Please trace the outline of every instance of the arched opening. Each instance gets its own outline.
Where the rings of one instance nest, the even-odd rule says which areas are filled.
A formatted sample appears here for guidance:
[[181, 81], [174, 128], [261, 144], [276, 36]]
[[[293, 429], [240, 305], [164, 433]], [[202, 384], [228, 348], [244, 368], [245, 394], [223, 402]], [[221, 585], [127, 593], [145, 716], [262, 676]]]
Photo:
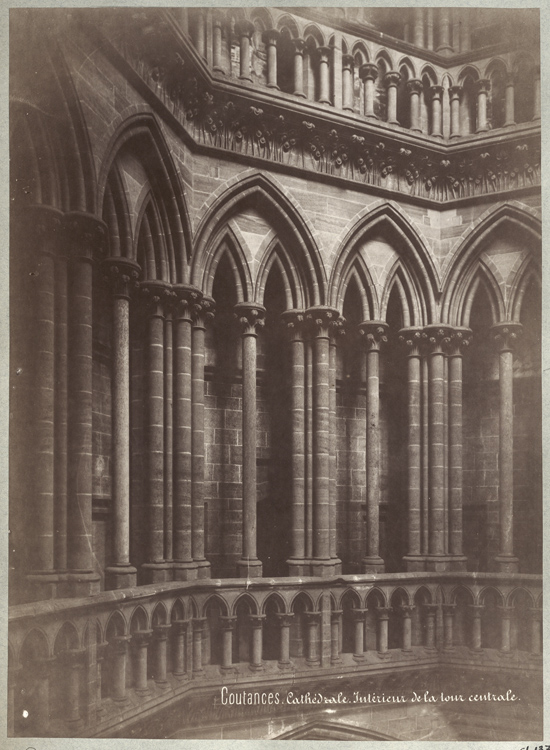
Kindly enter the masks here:
[[528, 122], [534, 118], [534, 66], [528, 59], [521, 59], [517, 65], [514, 80], [514, 118], [516, 123]]
[[277, 46], [277, 83], [281, 91], [291, 94], [294, 94], [294, 66], [295, 48], [289, 29], [284, 26], [281, 30]]
[[410, 98], [407, 87], [410, 77], [408, 67], [403, 64], [399, 70], [400, 76], [397, 92], [397, 119], [400, 125], [405, 128], [410, 129], [411, 125]]
[[488, 119], [491, 124], [492, 129], [504, 127], [506, 117], [506, 71], [502, 65], [498, 65], [493, 68], [489, 76], [490, 84], [490, 97], [488, 111]]
[[460, 131], [462, 135], [467, 135], [476, 132], [477, 100], [476, 86], [475, 82], [471, 75], [466, 75], [462, 82], [463, 89], [460, 104]]

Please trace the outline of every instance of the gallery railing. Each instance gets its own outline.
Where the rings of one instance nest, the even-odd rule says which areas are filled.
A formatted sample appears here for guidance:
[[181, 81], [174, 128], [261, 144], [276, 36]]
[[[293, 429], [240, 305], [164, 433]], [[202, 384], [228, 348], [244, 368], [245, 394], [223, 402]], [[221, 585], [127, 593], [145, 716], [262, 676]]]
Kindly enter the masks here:
[[540, 576], [479, 573], [404, 573], [331, 578], [232, 579], [160, 584], [107, 592], [85, 599], [67, 599], [12, 606], [9, 616], [9, 734], [19, 736], [107, 736], [114, 728], [178, 699], [190, 690], [215, 688], [224, 685], [304, 683], [314, 675], [368, 674], [375, 671], [436, 666], [442, 663], [541, 671], [541, 580]]

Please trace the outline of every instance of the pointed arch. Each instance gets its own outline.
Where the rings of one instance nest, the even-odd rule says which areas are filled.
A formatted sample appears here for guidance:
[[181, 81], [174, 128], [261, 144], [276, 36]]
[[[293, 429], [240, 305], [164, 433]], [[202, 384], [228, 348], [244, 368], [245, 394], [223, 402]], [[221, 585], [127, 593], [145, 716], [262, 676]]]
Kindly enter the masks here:
[[505, 319], [505, 307], [501, 289], [496, 279], [487, 266], [480, 261], [477, 267], [473, 266], [473, 274], [469, 280], [468, 284], [464, 283], [463, 302], [461, 306], [462, 311], [459, 325], [467, 327], [470, 327], [471, 309], [477, 294], [481, 287], [484, 291], [491, 310], [491, 319], [493, 325]]
[[236, 615], [238, 607], [242, 604], [247, 604], [250, 610], [251, 614], [258, 615], [258, 606], [256, 601], [249, 593], [243, 592], [245, 593], [240, 594], [234, 602], [231, 611], [232, 615]]
[[[208, 283], [207, 271], [208, 259], [214, 248], [216, 235], [238, 211], [251, 206], [269, 218], [269, 223], [277, 228], [277, 237], [285, 247], [302, 280], [306, 307], [324, 303], [326, 282], [326, 277], [321, 257], [310, 228], [295, 203], [269, 178], [262, 174], [254, 173], [237, 181], [218, 197], [203, 217], [197, 230], [195, 246], [191, 266], [191, 283], [204, 290]], [[257, 301], [252, 299], [252, 281], [249, 301]]]
[[273, 238], [263, 256], [259, 266], [254, 295], [254, 299], [263, 305], [266, 285], [271, 270], [276, 267], [280, 273], [284, 288], [287, 309], [305, 309], [305, 297], [303, 287], [296, 268], [286, 250], [277, 239]]
[[415, 286], [414, 281], [400, 257], [394, 264], [388, 275], [381, 298], [380, 309], [380, 320], [386, 320], [389, 301], [394, 287], [395, 287], [401, 303], [401, 309], [404, 323], [404, 327], [421, 325], [422, 315], [422, 302], [418, 294], [418, 290]]
[[[483, 215], [463, 239], [451, 262], [444, 277], [442, 287], [441, 321], [453, 325], [460, 325], [464, 317], [464, 308], [468, 298], [466, 292], [472, 282], [477, 266], [482, 266], [478, 260], [484, 248], [493, 236], [504, 227], [508, 226], [525, 234], [535, 240], [537, 245], [536, 262], [540, 251], [541, 231], [540, 222], [535, 215], [514, 204], [506, 203]], [[504, 314], [504, 302], [498, 305], [500, 314]], [[486, 276], [486, 280], [490, 280], [490, 276]]]
[[431, 85], [438, 85], [438, 77], [433, 67], [427, 64], [423, 66], [420, 72], [420, 78], [424, 79], [425, 76], [429, 81]]
[[339, 246], [329, 284], [329, 299], [331, 304], [336, 305], [337, 301], [342, 298], [342, 286], [346, 278], [346, 272], [350, 262], [349, 257], [355, 254], [359, 243], [376, 231], [390, 233], [396, 241], [396, 249], [414, 287], [419, 306], [417, 317], [420, 318], [419, 325], [425, 325], [435, 320], [436, 297], [439, 284], [436, 268], [420, 237], [408, 220], [394, 204], [386, 202], [372, 209], [356, 221], [354, 225], [347, 232]]
[[295, 20], [290, 16], [285, 14], [278, 19], [276, 27], [282, 34], [285, 29], [289, 30], [288, 31], [291, 39], [297, 39], [300, 35], [299, 30]]
[[320, 29], [316, 24], [309, 24], [304, 30], [303, 37], [307, 42], [309, 38], [313, 39], [318, 47], [326, 46], [326, 39], [324, 35]]
[[522, 263], [516, 274], [510, 290], [510, 293], [508, 302], [507, 319], [517, 322], [520, 321], [522, 307], [526, 292], [532, 282], [540, 289], [542, 286], [542, 282], [540, 268], [535, 261], [532, 256], [527, 256]]
[[407, 71], [409, 79], [416, 78], [416, 69], [414, 64], [408, 56], [403, 56], [399, 61], [397, 65], [397, 70], [401, 71], [401, 68], [405, 68]]
[[217, 235], [212, 238], [212, 252], [207, 254], [202, 283], [198, 286], [206, 296], [212, 296], [216, 272], [221, 260], [225, 257], [231, 270], [237, 301], [249, 301], [253, 299], [253, 284], [250, 272], [250, 265], [244, 251], [242, 243], [238, 240], [235, 227], [222, 226]]
[[149, 619], [146, 611], [143, 607], [139, 606], [133, 611], [130, 623], [130, 632], [132, 633], [138, 630], [147, 630], [149, 626]]
[[213, 605], [217, 605], [219, 608], [222, 616], [227, 616], [229, 609], [227, 604], [224, 599], [220, 596], [216, 594], [212, 594], [206, 599], [204, 603], [202, 612], [202, 616], [207, 616], [208, 611]]
[[356, 56], [359, 55], [361, 59], [361, 64], [370, 62], [370, 58], [369, 51], [365, 43], [361, 40], [362, 41], [356, 41], [352, 48], [351, 55], [357, 60]]

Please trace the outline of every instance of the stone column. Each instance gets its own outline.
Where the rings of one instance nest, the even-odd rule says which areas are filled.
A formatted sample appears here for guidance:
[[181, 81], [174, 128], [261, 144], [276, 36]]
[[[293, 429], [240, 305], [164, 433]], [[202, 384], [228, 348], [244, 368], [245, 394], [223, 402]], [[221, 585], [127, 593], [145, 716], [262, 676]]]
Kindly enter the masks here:
[[459, 10], [455, 8], [451, 8], [451, 15], [452, 19], [451, 26], [452, 33], [451, 34], [451, 45], [453, 52], [457, 53], [460, 48], [460, 19]]
[[154, 679], [157, 685], [163, 687], [167, 687], [167, 646], [168, 634], [171, 629], [171, 624], [160, 624], [154, 627], [154, 641], [155, 645], [154, 652]]
[[70, 649], [60, 654], [60, 658], [66, 669], [65, 673], [66, 679], [66, 703], [64, 711], [64, 718], [69, 724], [76, 725], [80, 720], [80, 705], [81, 675], [84, 667], [83, 658], [85, 654], [85, 649]]
[[542, 609], [537, 607], [529, 609], [531, 620], [531, 640], [530, 649], [532, 654], [542, 654], [542, 635], [541, 631], [542, 617]]
[[432, 130], [431, 135], [438, 137], [442, 137], [442, 104], [443, 86], [435, 85], [430, 87], [432, 114]]
[[430, 7], [426, 9], [426, 47], [429, 51], [434, 49], [434, 9]]
[[319, 70], [319, 95], [318, 102], [326, 104], [330, 104], [329, 81], [329, 71], [330, 47], [318, 47], [317, 50]]
[[198, 675], [202, 675], [203, 671], [204, 671], [202, 663], [202, 639], [204, 627], [207, 618], [201, 617], [203, 618], [195, 618], [192, 620], [193, 628], [192, 634], [193, 638], [193, 647], [192, 651], [193, 657], [193, 663], [192, 670], [193, 676]]
[[337, 461], [336, 395], [337, 337], [344, 335], [343, 317], [331, 324], [330, 330], [329, 351], [329, 448], [330, 452], [329, 471], [329, 520], [330, 554], [334, 564], [334, 572], [337, 574], [341, 573], [342, 564], [337, 555]]
[[271, 29], [272, 30], [265, 31], [262, 36], [266, 48], [267, 62], [267, 86], [271, 88], [279, 89], [277, 73], [277, 43], [280, 37], [280, 33], [278, 31]]
[[69, 588], [73, 595], [89, 595], [99, 590], [99, 577], [94, 571], [92, 540], [92, 265], [95, 257], [102, 254], [106, 233], [106, 226], [94, 216], [73, 212], [65, 216], [67, 226], [69, 251], [68, 292], [68, 409], [67, 463], [68, 469], [67, 487], [68, 497], [67, 520]]
[[522, 326], [517, 323], [502, 323], [493, 327], [494, 338], [499, 350], [499, 376], [500, 398], [499, 429], [499, 501], [500, 523], [500, 547], [499, 554], [495, 559], [496, 569], [500, 572], [512, 573], [518, 572], [519, 562], [513, 551], [513, 501], [514, 497], [513, 474], [513, 349], [522, 331]]
[[291, 665], [290, 660], [290, 627], [294, 614], [292, 613], [279, 613], [276, 615], [280, 628], [280, 644], [278, 665], [279, 669], [289, 669]]
[[[31, 208], [25, 219], [29, 233], [23, 240], [28, 249], [28, 259], [24, 265], [26, 278], [30, 279], [28, 304], [32, 310], [25, 322], [31, 335], [29, 354], [34, 357], [32, 361], [32, 374], [29, 379], [30, 391], [25, 394], [30, 411], [22, 419], [28, 425], [23, 438], [29, 441], [25, 466], [28, 470], [30, 480], [25, 489], [28, 493], [30, 530], [28, 552], [31, 570], [27, 578], [32, 583], [35, 596], [39, 598], [50, 598], [56, 596], [56, 584], [59, 578], [55, 571], [54, 537], [55, 521], [61, 517], [66, 528], [66, 497], [55, 492], [55, 418], [58, 404], [55, 364], [56, 341], [55, 320], [55, 257], [62, 243], [62, 213], [54, 209], [39, 206]], [[61, 557], [65, 555], [66, 530], [59, 542], [63, 546]]]
[[197, 51], [200, 56], [205, 59], [206, 57], [205, 34], [205, 20], [204, 11], [201, 9], [196, 11], [195, 38], [194, 40]]
[[222, 639], [222, 657], [221, 668], [223, 672], [233, 671], [232, 655], [233, 649], [233, 632], [236, 622], [236, 617], [221, 617]]
[[461, 25], [460, 46], [460, 52], [466, 52], [470, 51], [471, 47], [471, 29], [469, 15], [469, 10], [463, 7], [462, 12], [462, 21]]
[[204, 529], [205, 525], [204, 504], [205, 446], [204, 427], [204, 389], [205, 333], [206, 322], [214, 318], [214, 300], [208, 297], [203, 297], [193, 308], [192, 351], [191, 377], [192, 429], [191, 443], [192, 447], [191, 510], [192, 531], [191, 535], [192, 551], [193, 560], [197, 570], [197, 578], [206, 578], [210, 576], [210, 564], [205, 557], [205, 544]]
[[340, 632], [341, 626], [342, 610], [332, 610], [331, 613], [331, 661], [330, 659], [332, 665], [341, 663], [340, 648]]
[[257, 421], [256, 396], [256, 349], [257, 329], [263, 327], [265, 322], [265, 307], [254, 303], [242, 302], [235, 305], [235, 316], [238, 320], [242, 331], [242, 430], [243, 452], [242, 466], [243, 484], [243, 509], [242, 518], [243, 526], [242, 557], [237, 563], [238, 576], [248, 578], [262, 576], [262, 563], [257, 557], [256, 473], [257, 451], [256, 427]]
[[175, 677], [183, 679], [186, 674], [185, 661], [186, 663], [185, 652], [187, 627], [189, 622], [185, 620], [172, 620], [172, 628], [174, 633], [172, 645], [172, 672]]
[[461, 86], [451, 86], [449, 90], [451, 118], [450, 131], [450, 137], [454, 139], [459, 137], [461, 135], [460, 130], [460, 101], [463, 90]]
[[449, 442], [448, 465], [449, 487], [449, 553], [452, 558], [451, 565], [452, 570], [465, 570], [467, 559], [463, 554], [462, 546], [463, 528], [462, 512], [463, 500], [462, 484], [463, 466], [462, 458], [463, 448], [462, 391], [462, 353], [469, 346], [472, 333], [469, 328], [456, 328], [451, 331], [448, 355], [448, 379], [449, 383], [448, 398], [448, 438]]
[[166, 572], [169, 579], [173, 580], [173, 485], [174, 467], [173, 444], [173, 350], [173, 305], [176, 300], [173, 290], [165, 310], [164, 337], [164, 396], [163, 400], [164, 412], [164, 502], [163, 523], [164, 559], [170, 570]]
[[305, 99], [306, 95], [303, 90], [303, 56], [305, 48], [305, 40], [297, 38], [293, 40], [294, 50], [294, 95]]
[[448, 651], [453, 649], [453, 627], [456, 604], [442, 604], [443, 618], [443, 623], [444, 641], [443, 646], [444, 650]]
[[224, 17], [219, 11], [215, 11], [213, 18], [213, 71], [219, 73], [224, 73], [222, 55], [222, 28]]
[[367, 354], [366, 453], [367, 491], [367, 544], [366, 555], [362, 560], [362, 572], [384, 572], [384, 562], [379, 554], [379, 515], [380, 493], [380, 413], [379, 368], [380, 348], [387, 340], [388, 325], [381, 321], [367, 321], [359, 324], [359, 331], [365, 346]]
[[480, 79], [477, 83], [477, 115], [476, 132], [483, 132], [488, 130], [487, 115], [487, 99], [490, 86], [490, 80], [486, 79]]
[[415, 7], [413, 10], [414, 21], [413, 32], [413, 44], [418, 47], [424, 48], [424, 8]]
[[402, 619], [402, 651], [412, 651], [412, 626], [411, 619], [414, 606], [408, 605], [402, 605], [399, 609], [399, 613]]
[[472, 642], [471, 648], [475, 651], [481, 651], [481, 615], [484, 608], [483, 605], [468, 605], [472, 613], [472, 632], [471, 636]]
[[514, 77], [512, 73], [508, 73], [506, 77], [505, 100], [505, 118], [504, 127], [515, 125], [515, 105], [514, 98], [515, 100]]
[[540, 71], [540, 67], [536, 66], [533, 84], [534, 88], [533, 93], [533, 107], [534, 113], [533, 120], [537, 120], [541, 118], [541, 110]]
[[112, 679], [111, 690], [111, 699], [117, 702], [127, 701], [126, 690], [126, 668], [127, 646], [131, 636], [122, 635], [120, 636], [115, 636], [110, 643], [112, 664], [112, 670], [111, 675]]
[[335, 108], [342, 109], [342, 35], [337, 32], [333, 35], [331, 48], [332, 50], [332, 66], [331, 70], [332, 74], [332, 95], [333, 99], [332, 103]]
[[290, 396], [291, 424], [292, 483], [291, 490], [292, 520], [291, 545], [291, 555], [287, 562], [289, 569], [289, 575], [306, 575], [309, 567], [305, 560], [305, 400], [304, 385], [305, 371], [303, 329], [304, 314], [300, 311], [290, 310], [282, 314], [283, 324], [286, 328], [290, 344], [291, 378], [291, 392]]
[[137, 569], [130, 564], [130, 345], [130, 326], [129, 322], [130, 308], [130, 295], [132, 288], [137, 287], [140, 268], [134, 261], [120, 257], [112, 257], [103, 262], [104, 271], [111, 286], [113, 296], [112, 325], [112, 379], [111, 383], [112, 395], [112, 471], [113, 541], [112, 562], [106, 569], [106, 587], [114, 589], [136, 586]]
[[407, 84], [407, 88], [410, 98], [410, 130], [417, 132], [421, 132], [420, 109], [420, 96], [423, 90], [423, 85], [421, 79], [411, 79]]
[[22, 669], [21, 665], [15, 666], [10, 665], [8, 673], [8, 689], [7, 712], [7, 736], [11, 737], [15, 735], [15, 694], [18, 684], [19, 677]]
[[429, 555], [426, 569], [437, 571], [448, 570], [448, 558], [445, 554], [445, 518], [447, 499], [445, 495], [446, 434], [445, 425], [445, 406], [444, 402], [445, 386], [444, 378], [445, 372], [445, 350], [449, 343], [450, 328], [440, 326], [430, 326], [425, 329], [427, 348], [429, 352], [429, 480]]
[[435, 650], [435, 620], [438, 608], [436, 604], [426, 604], [424, 606], [426, 627], [425, 642], [425, 647], [431, 650]]
[[146, 562], [141, 566], [147, 583], [167, 581], [170, 564], [164, 561], [164, 454], [165, 446], [164, 423], [165, 419], [164, 406], [165, 389], [164, 376], [164, 323], [165, 307], [171, 298], [170, 286], [163, 281], [147, 281], [141, 283], [141, 290], [148, 307], [147, 330], [147, 392], [145, 408], [146, 414], [146, 436], [147, 493]]
[[192, 528], [191, 507], [192, 485], [192, 335], [194, 306], [199, 304], [202, 295], [198, 289], [184, 285], [175, 285], [172, 290], [176, 296], [173, 308], [174, 342], [174, 503], [173, 539], [174, 573], [175, 580], [192, 580], [197, 578], [197, 564], [193, 561], [192, 546]]
[[388, 624], [391, 608], [385, 607], [376, 607], [375, 611], [377, 619], [377, 650], [379, 654], [383, 655], [387, 653], [388, 649]]
[[503, 653], [510, 653], [511, 649], [511, 618], [514, 611], [514, 607], [503, 606], [499, 607], [501, 619], [501, 642], [500, 651]]
[[331, 558], [329, 493], [330, 465], [330, 444], [329, 431], [330, 427], [329, 358], [329, 328], [339, 317], [338, 311], [327, 307], [316, 307], [307, 311], [306, 317], [313, 335], [313, 402], [312, 406], [313, 428], [312, 454], [313, 462], [313, 554], [312, 569], [313, 575], [326, 576], [334, 573], [334, 562]]
[[31, 667], [34, 680], [35, 716], [35, 724], [46, 737], [50, 723], [50, 679], [52, 667], [54, 659], [50, 657], [34, 659]]
[[366, 610], [360, 609], [353, 609], [352, 614], [354, 621], [355, 628], [354, 629], [354, 652], [353, 657], [355, 661], [364, 661], [364, 627]]
[[306, 660], [307, 666], [317, 666], [320, 664], [319, 643], [319, 625], [321, 617], [321, 612], [315, 612], [311, 611], [305, 613], [306, 622], [308, 630], [308, 646]]
[[386, 74], [384, 81], [387, 88], [387, 122], [390, 124], [399, 124], [397, 117], [397, 87], [401, 77], [399, 73], [395, 71], [391, 71]]
[[134, 649], [134, 687], [135, 691], [141, 694], [149, 692], [148, 681], [148, 648], [153, 632], [152, 630], [137, 630], [132, 635], [132, 645]]
[[441, 54], [447, 55], [453, 52], [450, 42], [450, 9], [446, 7], [441, 7], [439, 10], [439, 22], [438, 26], [439, 34], [439, 43], [436, 51]]
[[236, 32], [240, 38], [240, 73], [239, 77], [241, 80], [252, 81], [251, 74], [251, 52], [250, 48], [251, 42], [251, 37], [254, 31], [254, 27], [253, 24], [247, 21], [243, 21], [237, 24]]
[[262, 652], [263, 650], [263, 623], [265, 619], [265, 615], [250, 615], [251, 626], [252, 630], [252, 644], [250, 669], [254, 671], [259, 671], [263, 670]]
[[375, 118], [376, 116], [374, 111], [375, 91], [375, 82], [378, 75], [378, 70], [376, 65], [371, 63], [360, 66], [359, 74], [364, 86], [364, 113], [366, 117]]
[[343, 98], [342, 102], [343, 110], [348, 111], [354, 111], [353, 79], [353, 71], [354, 59], [352, 55], [347, 54], [342, 56], [342, 86]]
[[421, 344], [422, 340], [422, 330], [415, 327], [401, 330], [399, 338], [400, 342], [405, 345], [408, 357], [408, 513], [408, 550], [404, 560], [408, 571], [424, 570], [425, 564], [422, 555], [421, 532], [422, 527], [421, 510], [421, 503], [422, 414]]

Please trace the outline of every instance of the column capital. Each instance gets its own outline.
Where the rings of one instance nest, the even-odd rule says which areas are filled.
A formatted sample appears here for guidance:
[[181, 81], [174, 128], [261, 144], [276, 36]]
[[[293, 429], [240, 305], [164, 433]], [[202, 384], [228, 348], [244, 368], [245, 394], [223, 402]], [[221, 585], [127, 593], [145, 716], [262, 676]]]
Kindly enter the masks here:
[[177, 633], [184, 633], [187, 629], [189, 625], [189, 620], [176, 619], [171, 622], [172, 627], [176, 630]]
[[319, 58], [319, 62], [328, 62], [330, 53], [331, 53], [331, 48], [327, 46], [320, 46], [316, 48], [316, 53]]
[[119, 636], [114, 636], [110, 642], [110, 646], [115, 654], [124, 655], [127, 651], [127, 645], [131, 639], [131, 635], [117, 635]]
[[425, 340], [422, 328], [411, 327], [409, 328], [404, 328], [399, 331], [399, 343], [405, 347], [408, 356], [420, 356], [421, 352], [421, 346]]
[[512, 606], [500, 605], [496, 608], [498, 609], [500, 613], [502, 618], [506, 619], [510, 619], [511, 618], [514, 611], [514, 607]]
[[213, 298], [205, 296], [203, 296], [200, 300], [192, 305], [192, 312], [193, 326], [197, 328], [205, 328], [207, 322], [213, 320], [215, 312], [215, 302]]
[[294, 47], [295, 54], [302, 55], [303, 55], [304, 52], [306, 47], [306, 43], [304, 39], [302, 38], [296, 38], [292, 40], [292, 43]]
[[153, 630], [154, 634], [157, 641], [162, 641], [167, 639], [172, 626], [171, 623], [167, 623], [163, 624], [154, 625]]
[[138, 630], [132, 633], [132, 644], [138, 647], [146, 647], [149, 643], [153, 634], [153, 630]]
[[416, 606], [412, 605], [399, 605], [398, 609], [397, 610], [399, 614], [402, 618], [411, 618], [413, 612]]
[[372, 63], [367, 63], [360, 66], [359, 71], [359, 76], [363, 81], [369, 79], [375, 81], [378, 76], [378, 69], [376, 65]]
[[387, 87], [397, 86], [401, 80], [401, 76], [399, 72], [395, 71], [389, 71], [384, 78], [384, 82]]
[[57, 659], [62, 663], [76, 669], [84, 666], [84, 657], [87, 652], [85, 648], [73, 648], [62, 651], [57, 655]]
[[64, 215], [60, 210], [52, 207], [35, 204], [30, 206], [24, 210], [20, 209], [20, 220], [21, 224], [26, 230], [30, 232], [35, 241], [47, 242], [52, 240], [61, 235], [63, 229]]
[[340, 314], [338, 310], [325, 306], [317, 306], [306, 310], [306, 320], [309, 328], [315, 337], [324, 337], [328, 338], [331, 325], [340, 318]]
[[91, 260], [95, 257], [101, 257], [104, 255], [107, 241], [107, 226], [104, 221], [93, 215], [84, 212], [75, 211], [65, 214], [64, 219], [65, 230], [68, 246], [69, 254], [76, 258], [87, 260]]
[[301, 340], [303, 332], [305, 320], [305, 315], [304, 311], [298, 310], [286, 310], [281, 315], [281, 321], [290, 340], [294, 340], [298, 339]]
[[112, 257], [104, 260], [101, 265], [104, 277], [111, 289], [113, 296], [117, 298], [129, 299], [132, 291], [139, 288], [139, 277], [141, 269], [138, 263], [130, 259], [121, 257]]
[[255, 31], [255, 27], [251, 22], [246, 20], [242, 20], [237, 23], [235, 27], [235, 30], [238, 35], [242, 37], [244, 36], [250, 38]]
[[542, 608], [538, 607], [530, 607], [528, 610], [530, 616], [532, 620], [537, 621], [541, 621], [542, 617]]
[[379, 621], [383, 621], [388, 620], [392, 609], [391, 607], [375, 607], [375, 612], [376, 616]]
[[464, 350], [470, 346], [473, 336], [471, 329], [464, 327], [456, 327], [450, 329], [450, 338], [448, 346], [448, 352], [450, 356], [462, 356]]
[[355, 608], [351, 610], [352, 616], [352, 618], [356, 621], [363, 621], [366, 614], [368, 610], [364, 609], [355, 609]]
[[309, 625], [318, 624], [320, 621], [322, 613], [317, 611], [305, 611], [304, 614], [306, 621]]
[[493, 326], [491, 330], [495, 343], [501, 353], [509, 351], [513, 351], [523, 331], [523, 327], [520, 323], [508, 322], [504, 322]]
[[252, 614], [248, 616], [250, 622], [253, 629], [258, 629], [262, 627], [265, 620], [267, 616], [263, 615]]
[[449, 88], [449, 96], [451, 101], [456, 100], [461, 98], [463, 90], [463, 87], [460, 85], [454, 85]]
[[355, 63], [353, 56], [349, 54], [344, 54], [342, 57], [342, 64], [343, 70], [351, 70]]
[[279, 31], [273, 29], [263, 31], [262, 36], [262, 41], [267, 45], [276, 45], [281, 36]]
[[432, 100], [441, 100], [443, 94], [444, 88], [440, 85], [432, 85], [430, 88], [430, 92]]
[[[438, 609], [438, 605], [433, 603], [426, 603], [422, 605], [425, 612], [427, 616], [432, 617], [436, 615]], [[454, 607], [456, 605], [450, 605]]]
[[343, 610], [331, 610], [331, 621], [334, 622], [339, 622], [340, 618], [343, 614]]
[[429, 354], [443, 354], [449, 344], [452, 330], [449, 326], [441, 325], [426, 326], [423, 333], [424, 341], [424, 345]]
[[469, 604], [471, 605], [467, 605], [469, 609], [472, 613], [472, 616], [477, 619], [481, 617], [482, 612], [485, 608], [484, 605], [480, 604]]
[[32, 667], [33, 671], [36, 676], [44, 678], [49, 676], [50, 672], [56, 661], [56, 657], [49, 656], [47, 657], [40, 657], [32, 660]]
[[236, 624], [237, 620], [237, 616], [220, 616], [221, 626], [223, 630], [232, 631]]
[[206, 617], [197, 617], [192, 619], [192, 624], [194, 633], [195, 632], [202, 632], [206, 623], [207, 619]]
[[158, 316], [163, 316], [165, 309], [172, 301], [173, 297], [173, 293], [171, 285], [165, 282], [157, 280], [146, 280], [139, 283], [139, 290], [142, 298], [149, 307], [152, 314]]
[[358, 329], [361, 339], [364, 343], [368, 351], [380, 351], [381, 345], [388, 342], [387, 334], [389, 327], [384, 321], [365, 321], [359, 324]]
[[335, 344], [337, 337], [344, 336], [346, 332], [344, 326], [345, 322], [345, 318], [343, 316], [339, 316], [338, 318], [329, 324], [329, 332], [331, 343]]
[[265, 306], [256, 303], [246, 302], [239, 302], [234, 307], [234, 315], [240, 325], [243, 336], [257, 336], [257, 328], [262, 328], [265, 324]]
[[174, 284], [172, 290], [174, 295], [173, 304], [174, 311], [178, 317], [183, 319], [192, 320], [193, 316], [193, 309], [195, 305], [200, 304], [202, 297], [202, 293], [199, 289], [189, 285], [181, 284]]
[[478, 94], [481, 93], [488, 93], [490, 89], [491, 83], [490, 79], [479, 79], [476, 83], [476, 90]]
[[423, 90], [423, 83], [421, 79], [411, 79], [407, 84], [407, 90], [409, 94], [421, 94]]
[[456, 610], [456, 606], [458, 606], [454, 603], [446, 603], [442, 604], [442, 609], [443, 613], [449, 615], [453, 616]]
[[294, 613], [278, 613], [275, 615], [281, 627], [290, 627], [294, 617]]

